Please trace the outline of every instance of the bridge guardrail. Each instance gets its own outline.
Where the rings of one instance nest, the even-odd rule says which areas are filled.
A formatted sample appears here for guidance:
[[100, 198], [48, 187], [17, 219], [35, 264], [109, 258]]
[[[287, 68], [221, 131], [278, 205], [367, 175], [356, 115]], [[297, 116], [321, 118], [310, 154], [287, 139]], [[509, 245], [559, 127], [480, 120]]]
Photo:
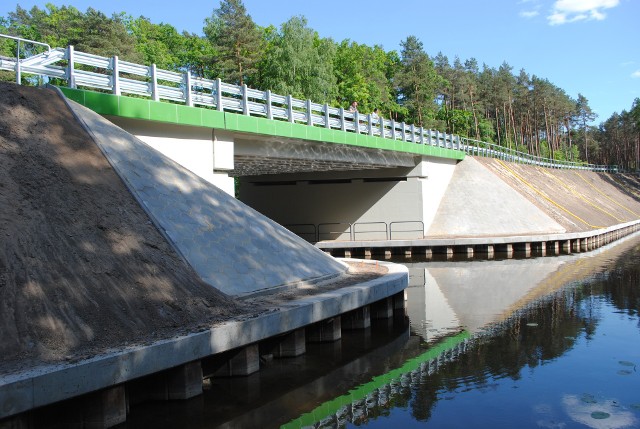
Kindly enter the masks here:
[[[363, 134], [382, 138], [463, 151], [470, 155], [487, 156], [555, 168], [575, 168], [596, 171], [617, 172], [617, 166], [601, 166], [553, 160], [534, 156], [497, 145], [419, 127], [414, 125], [364, 114], [313, 102], [280, 95], [223, 82], [219, 79], [212, 80], [194, 76], [188, 71], [181, 73], [159, 69], [154, 65], [146, 66], [119, 60], [117, 56], [111, 58], [75, 51], [73, 46], [51, 49], [48, 44], [1, 34], [0, 37], [16, 40], [18, 44], [16, 60], [4, 58], [0, 61], [0, 69], [16, 71], [16, 80], [20, 84], [21, 72], [65, 80], [70, 88], [84, 87], [110, 92], [116, 95], [128, 94], [149, 97], [155, 101], [167, 100], [193, 106], [198, 106], [285, 121]], [[20, 59], [20, 42], [47, 46], [48, 52]]]
[[[294, 98], [290, 95], [284, 96], [242, 86], [225, 83], [218, 79], [213, 80], [192, 76], [189, 71], [182, 73], [159, 69], [154, 65], [146, 66], [123, 61], [116, 56], [109, 58], [76, 51], [72, 45], [64, 49], [58, 48], [48, 51], [57, 53], [55, 61], [67, 64], [57, 66], [48, 61], [37, 62], [42, 56], [31, 57], [32, 65], [22, 68], [23, 72], [65, 80], [70, 88], [83, 87], [111, 92], [116, 95], [129, 94], [149, 97], [156, 101], [166, 100], [183, 103], [189, 106], [200, 106], [250, 115], [346, 131], [419, 144], [426, 144], [460, 151], [460, 139], [456, 136], [366, 114], [349, 112], [345, 109]], [[0, 64], [0, 69], [15, 70], [25, 63], [23, 58]], [[1, 33], [0, 37], [14, 38]]]

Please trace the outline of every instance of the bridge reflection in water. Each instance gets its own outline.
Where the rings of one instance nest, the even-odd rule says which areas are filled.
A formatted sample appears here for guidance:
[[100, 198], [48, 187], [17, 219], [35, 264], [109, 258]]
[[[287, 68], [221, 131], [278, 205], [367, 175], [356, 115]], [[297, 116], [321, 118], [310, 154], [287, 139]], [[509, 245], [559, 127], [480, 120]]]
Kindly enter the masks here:
[[[612, 266], [637, 257], [639, 238], [637, 234], [620, 242], [586, 254], [522, 260], [408, 263], [411, 277], [408, 293], [407, 318], [389, 323], [386, 330], [379, 327], [367, 332], [346, 331], [342, 342], [313, 346], [304, 357], [267, 362], [265, 371], [244, 379], [213, 379], [204, 397], [187, 403], [133, 410], [127, 425], [208, 427], [342, 427], [362, 425], [397, 414], [410, 413], [410, 420], [429, 421], [436, 406], [447, 408], [448, 401], [464, 392], [475, 391], [480, 394], [497, 389], [500, 383], [521, 378], [520, 372], [527, 366], [533, 368], [559, 358], [577, 345], [581, 336], [592, 334], [597, 323], [589, 296], [593, 283], [607, 277]], [[617, 427], [640, 422], [638, 414], [640, 399], [617, 410], [612, 403], [581, 390], [564, 396], [565, 417], [580, 422], [586, 409], [596, 413], [597, 401], [606, 408], [609, 426]], [[638, 263], [630, 282], [638, 286]], [[634, 340], [636, 357], [640, 359], [639, 341]], [[403, 417], [388, 423], [397, 426]], [[475, 416], [491, 420], [494, 416]]]

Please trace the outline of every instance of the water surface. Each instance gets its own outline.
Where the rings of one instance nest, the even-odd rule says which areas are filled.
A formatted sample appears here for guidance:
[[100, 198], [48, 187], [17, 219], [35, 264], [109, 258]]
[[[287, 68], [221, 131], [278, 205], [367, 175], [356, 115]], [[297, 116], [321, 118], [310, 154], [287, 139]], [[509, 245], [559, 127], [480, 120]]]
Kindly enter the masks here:
[[586, 254], [516, 260], [437, 262], [405, 261], [411, 274], [406, 317], [377, 321], [369, 331], [345, 331], [341, 341], [326, 345], [308, 345], [306, 355], [293, 359], [263, 360], [260, 372], [246, 378], [212, 379], [204, 395], [186, 402], [154, 403], [133, 407], [125, 427], [259, 427], [484, 428], [640, 428], [640, 236], [636, 236]]

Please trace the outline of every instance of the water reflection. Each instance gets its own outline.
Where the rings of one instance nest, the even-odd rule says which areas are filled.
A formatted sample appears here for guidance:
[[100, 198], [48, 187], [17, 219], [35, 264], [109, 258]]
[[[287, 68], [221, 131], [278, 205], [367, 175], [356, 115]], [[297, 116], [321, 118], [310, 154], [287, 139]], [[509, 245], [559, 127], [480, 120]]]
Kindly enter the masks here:
[[640, 235], [586, 254], [518, 260], [438, 262], [408, 261], [411, 276], [407, 306], [408, 319], [377, 323], [371, 330], [345, 332], [342, 341], [331, 345], [309, 345], [305, 356], [293, 359], [266, 361], [258, 374], [242, 379], [214, 379], [203, 397], [182, 403], [152, 404], [133, 410], [126, 427], [292, 427], [337, 428], [359, 426], [384, 427], [474, 427], [617, 428], [640, 427], [640, 318]]

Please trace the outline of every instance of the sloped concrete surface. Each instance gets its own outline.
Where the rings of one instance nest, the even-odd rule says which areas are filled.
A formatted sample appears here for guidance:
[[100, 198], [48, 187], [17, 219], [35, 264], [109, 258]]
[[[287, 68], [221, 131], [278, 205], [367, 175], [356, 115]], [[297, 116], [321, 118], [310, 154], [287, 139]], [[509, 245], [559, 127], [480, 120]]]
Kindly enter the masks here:
[[562, 233], [567, 230], [502, 180], [497, 180], [496, 176], [472, 157], [467, 156], [456, 167], [451, 181], [440, 204], [433, 222], [428, 229], [426, 236], [428, 238], [466, 236], [499, 236]]
[[339, 275], [347, 270], [345, 264], [329, 256], [281, 226], [218, 189], [94, 112], [68, 99], [70, 107], [91, 135], [130, 190], [158, 227], [202, 278], [206, 282], [222, 292], [232, 295], [244, 295], [266, 290], [273, 287], [305, 281], [313, 281]]

